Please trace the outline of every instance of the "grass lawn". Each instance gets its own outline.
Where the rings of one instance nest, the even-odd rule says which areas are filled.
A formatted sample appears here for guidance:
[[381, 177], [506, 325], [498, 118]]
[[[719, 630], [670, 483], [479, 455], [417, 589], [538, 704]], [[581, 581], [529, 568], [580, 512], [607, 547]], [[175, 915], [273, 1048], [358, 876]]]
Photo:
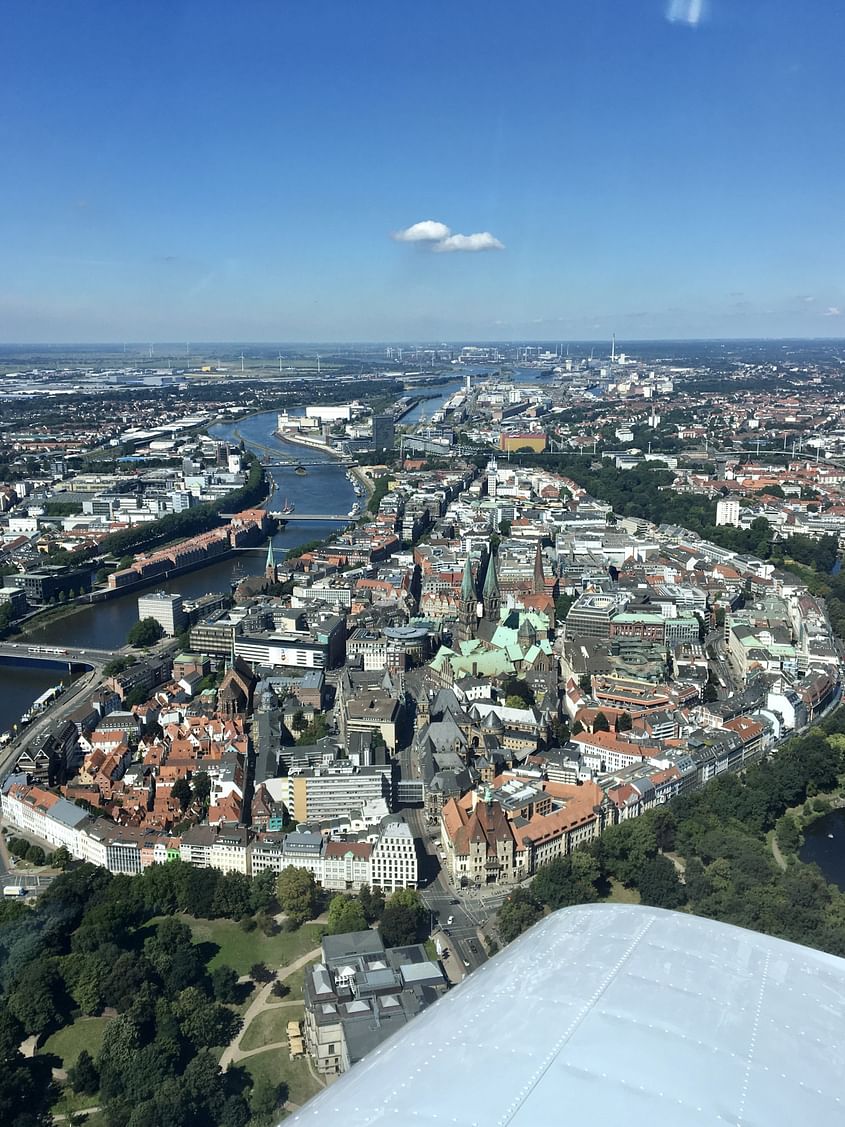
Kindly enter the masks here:
[[38, 1052], [53, 1054], [61, 1059], [62, 1067], [66, 1069], [74, 1065], [81, 1051], [86, 1048], [92, 1057], [96, 1057], [101, 1045], [106, 1024], [112, 1019], [103, 1017], [80, 1017], [71, 1024], [51, 1035]]
[[259, 1013], [249, 1025], [240, 1042], [240, 1049], [247, 1051], [257, 1049], [268, 1045], [287, 1042], [287, 1022], [292, 1021], [301, 1021], [304, 1016], [304, 1007], [297, 1005], [279, 1007]]
[[59, 1097], [50, 1109], [54, 1116], [67, 1115], [89, 1107], [100, 1107], [100, 1093], [88, 1094], [77, 1094], [66, 1083], [61, 1088]]
[[630, 889], [614, 878], [610, 878], [611, 890], [605, 902], [633, 904], [637, 904], [641, 903], [639, 891], [635, 889]]
[[250, 967], [257, 962], [265, 963], [272, 971], [287, 965], [312, 949], [319, 947], [322, 927], [312, 923], [304, 925], [295, 932], [281, 932], [273, 936], [266, 936], [258, 929], [246, 933], [237, 922], [223, 919], [203, 920], [185, 916], [185, 921], [191, 927], [194, 942], [201, 945], [209, 944], [219, 949], [209, 953], [208, 968], [212, 970], [223, 964], [230, 966], [240, 974], [248, 974]]
[[305, 1058], [291, 1061], [286, 1050], [273, 1049], [256, 1055], [239, 1062], [239, 1067], [245, 1068], [255, 1080], [263, 1077], [272, 1083], [285, 1083], [288, 1088], [288, 1099], [293, 1103], [301, 1105], [323, 1088], [310, 1075]]
[[[283, 980], [284, 984], [288, 986], [290, 992], [281, 999], [276, 999], [271, 995], [270, 999], [271, 1003], [279, 1002], [303, 998], [303, 990], [304, 978], [307, 968], [302, 968]], [[319, 960], [315, 959], [314, 962], [308, 964], [309, 967]]]
[[[53, 1055], [61, 1060], [61, 1067], [67, 1069], [73, 1066], [82, 1050], [86, 1048], [92, 1057], [96, 1057], [102, 1041], [104, 1029], [110, 1018], [96, 1017], [80, 1017], [70, 1025], [51, 1035], [40, 1049], [39, 1053]], [[99, 1094], [77, 1094], [67, 1084], [63, 1084], [58, 1098], [51, 1109], [54, 1114], [68, 1114], [86, 1107], [99, 1106]]]

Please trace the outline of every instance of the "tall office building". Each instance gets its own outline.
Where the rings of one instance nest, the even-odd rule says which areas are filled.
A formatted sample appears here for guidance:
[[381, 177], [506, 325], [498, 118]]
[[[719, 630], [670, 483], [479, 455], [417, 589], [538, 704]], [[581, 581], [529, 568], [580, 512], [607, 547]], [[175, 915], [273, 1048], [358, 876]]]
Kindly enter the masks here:
[[395, 436], [395, 430], [393, 416], [386, 414], [374, 415], [372, 424], [373, 434], [373, 446], [376, 451], [389, 450], [393, 448]]

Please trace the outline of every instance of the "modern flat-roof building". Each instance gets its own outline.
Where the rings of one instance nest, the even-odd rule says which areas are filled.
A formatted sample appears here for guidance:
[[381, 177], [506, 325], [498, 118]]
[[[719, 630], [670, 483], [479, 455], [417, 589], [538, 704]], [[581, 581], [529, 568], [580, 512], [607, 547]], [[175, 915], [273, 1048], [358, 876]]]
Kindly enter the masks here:
[[305, 1042], [318, 1071], [329, 1076], [345, 1072], [444, 993], [448, 985], [439, 964], [430, 960], [423, 945], [386, 949], [376, 931], [368, 931], [323, 937], [321, 961], [306, 971], [303, 992], [305, 1007]]
[[139, 619], [152, 618], [161, 625], [165, 633], [171, 637], [183, 631], [188, 623], [188, 618], [183, 608], [183, 600], [180, 594], [161, 591], [138, 596], [138, 609]]

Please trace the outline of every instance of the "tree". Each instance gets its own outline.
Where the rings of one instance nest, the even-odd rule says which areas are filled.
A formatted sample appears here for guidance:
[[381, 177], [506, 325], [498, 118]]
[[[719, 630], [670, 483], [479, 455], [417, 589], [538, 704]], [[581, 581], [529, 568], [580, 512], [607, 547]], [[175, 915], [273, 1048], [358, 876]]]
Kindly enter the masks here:
[[609, 732], [610, 728], [609, 722], [603, 711], [597, 712], [592, 725], [593, 732]]
[[801, 834], [794, 817], [785, 813], [776, 823], [775, 831], [778, 845], [784, 854], [796, 854], [801, 844]]
[[316, 713], [312, 719], [304, 728], [301, 732], [296, 741], [297, 745], [302, 746], [310, 746], [322, 739], [328, 734], [328, 722], [324, 713]]
[[285, 1086], [275, 1083], [263, 1077], [258, 1077], [251, 1091], [249, 1101], [253, 1122], [263, 1127], [273, 1122], [281, 1102], [288, 1097]]
[[499, 932], [504, 943], [509, 943], [538, 921], [543, 916], [543, 908], [541, 903], [528, 888], [516, 888], [504, 901], [498, 913], [498, 924]]
[[515, 707], [527, 708], [533, 706], [536, 702], [534, 691], [531, 687], [524, 679], [513, 676], [509, 676], [504, 679], [502, 686], [502, 691], [506, 697], [518, 697], [521, 703]]
[[592, 679], [590, 674], [585, 672], [579, 679], [579, 685], [581, 689], [586, 695], [590, 695], [592, 692]]
[[328, 933], [333, 935], [366, 930], [367, 922], [362, 905], [359, 900], [340, 895], [332, 897], [328, 912]]
[[629, 713], [625, 711], [618, 716], [616, 722], [616, 732], [623, 732], [632, 730], [633, 724], [632, 719]]
[[554, 910], [575, 904], [595, 902], [598, 898], [596, 885], [600, 877], [600, 869], [597, 859], [588, 852], [578, 851], [539, 867], [531, 887], [532, 897]]
[[71, 864], [73, 859], [66, 847], [60, 845], [53, 853], [50, 859], [51, 867], [59, 868], [65, 871]]
[[183, 1035], [197, 1048], [228, 1044], [236, 1035], [242, 1024], [241, 1019], [225, 1006], [209, 1001], [203, 992], [196, 987], [192, 986], [180, 992], [173, 1004], [173, 1011], [179, 1023], [179, 1027]]
[[567, 594], [561, 594], [555, 601], [555, 614], [558, 622], [563, 622], [566, 618], [572, 605], [576, 601], [574, 597]]
[[262, 962], [255, 962], [250, 968], [249, 975], [256, 983], [269, 983], [274, 977], [273, 972]]
[[75, 1064], [68, 1071], [68, 1081], [76, 1093], [91, 1095], [99, 1089], [99, 1074], [93, 1059], [87, 1049], [82, 1049]]
[[314, 917], [317, 906], [317, 893], [316, 884], [313, 874], [306, 870], [290, 866], [282, 870], [277, 883], [276, 895], [281, 907], [291, 921], [297, 926]]
[[194, 775], [192, 780], [193, 798], [205, 809], [210, 801], [211, 787], [211, 781], [208, 773], [204, 771], [200, 771]]
[[361, 886], [358, 895], [367, 922], [371, 923], [380, 918], [385, 906], [385, 899], [383, 894], [379, 888], [375, 887], [371, 890], [367, 884]]
[[678, 877], [675, 867], [669, 858], [662, 855], [657, 855], [647, 860], [641, 867], [637, 877], [637, 883], [643, 903], [657, 907], [670, 908], [678, 908], [686, 902], [686, 892]]
[[226, 965], [219, 965], [211, 972], [211, 982], [213, 995], [217, 1002], [235, 1004], [238, 1000], [238, 974], [234, 969]]
[[657, 848], [662, 851], [674, 849], [677, 824], [673, 810], [667, 805], [662, 805], [651, 812], [650, 819], [655, 837]]
[[176, 781], [171, 789], [171, 795], [173, 799], [179, 802], [181, 810], [184, 813], [191, 801], [192, 795], [191, 785], [186, 778], [180, 777]]
[[7, 1003], [10, 1011], [21, 1023], [28, 1034], [42, 1034], [62, 1023], [69, 1008], [63, 982], [53, 959], [44, 959], [28, 963], [16, 978], [14, 987], [7, 997]]
[[387, 947], [404, 946], [417, 942], [425, 933], [428, 913], [418, 894], [414, 890], [403, 889], [393, 893], [387, 900], [380, 920], [379, 931], [383, 941]]
[[152, 646], [163, 637], [165, 632], [161, 624], [155, 618], [147, 617], [142, 619], [131, 628], [127, 637], [128, 643], [137, 648]]

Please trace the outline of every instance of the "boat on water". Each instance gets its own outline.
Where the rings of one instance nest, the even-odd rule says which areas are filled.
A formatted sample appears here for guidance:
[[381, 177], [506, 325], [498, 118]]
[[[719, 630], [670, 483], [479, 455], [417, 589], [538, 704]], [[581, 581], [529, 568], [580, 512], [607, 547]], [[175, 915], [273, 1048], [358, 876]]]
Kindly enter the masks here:
[[21, 718], [20, 723], [25, 724], [29, 723], [38, 715], [45, 710], [50, 703], [51, 703], [63, 693], [65, 686], [61, 682], [47, 690], [37, 698]]
[[301, 476], [306, 476], [307, 472], [306, 468], [299, 463], [294, 469], [294, 474]]
[[280, 511], [281, 513], [286, 514], [292, 514], [295, 510], [295, 505], [289, 499], [285, 498], [284, 503]]

